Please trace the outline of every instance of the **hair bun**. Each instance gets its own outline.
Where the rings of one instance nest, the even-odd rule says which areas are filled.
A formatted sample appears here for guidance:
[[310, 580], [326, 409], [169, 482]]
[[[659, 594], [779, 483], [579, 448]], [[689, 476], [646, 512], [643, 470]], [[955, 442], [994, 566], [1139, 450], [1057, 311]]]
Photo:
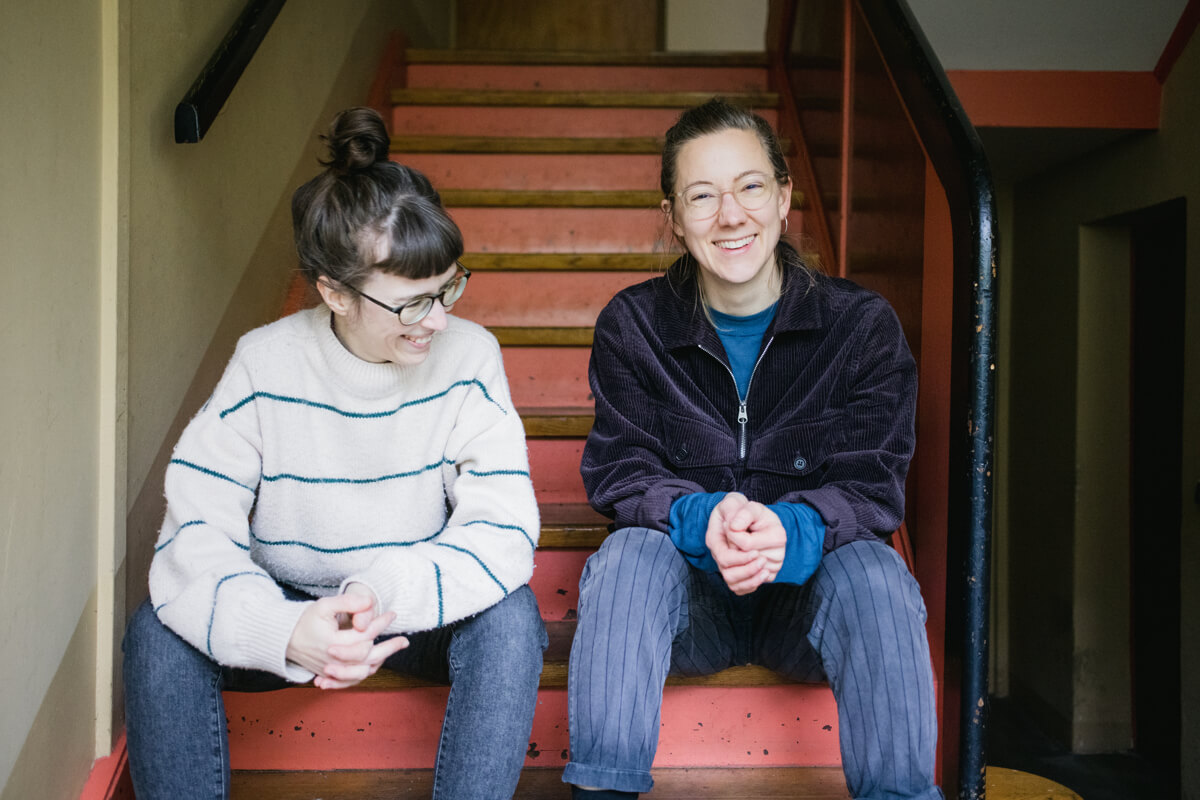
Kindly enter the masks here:
[[321, 163], [339, 172], [353, 172], [367, 169], [377, 163], [389, 160], [390, 138], [382, 117], [373, 108], [357, 107], [340, 112], [331, 123], [328, 135], [324, 137], [330, 152], [330, 160]]

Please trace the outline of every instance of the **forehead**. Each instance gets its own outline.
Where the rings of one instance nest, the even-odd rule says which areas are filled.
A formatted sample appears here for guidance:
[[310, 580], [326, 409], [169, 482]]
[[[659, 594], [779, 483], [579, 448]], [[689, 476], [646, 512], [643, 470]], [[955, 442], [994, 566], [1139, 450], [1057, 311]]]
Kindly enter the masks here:
[[677, 159], [677, 188], [699, 182], [720, 183], [729, 181], [746, 172], [757, 171], [770, 175], [773, 171], [767, 154], [756, 134], [751, 131], [731, 129], [701, 136], [686, 143], [680, 150]]
[[456, 274], [458, 264], [451, 264], [443, 273], [426, 278], [414, 279], [397, 275], [378, 269], [372, 271], [361, 287], [362, 291], [385, 301], [397, 302], [420, 295], [437, 293]]

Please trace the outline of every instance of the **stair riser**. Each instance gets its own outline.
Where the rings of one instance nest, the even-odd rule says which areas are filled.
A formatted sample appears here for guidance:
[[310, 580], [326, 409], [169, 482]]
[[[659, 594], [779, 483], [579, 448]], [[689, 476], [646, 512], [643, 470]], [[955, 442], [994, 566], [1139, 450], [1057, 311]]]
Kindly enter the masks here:
[[[470, 251], [548, 253], [568, 252], [583, 253], [589, 252], [632, 253], [659, 252], [668, 251], [675, 240], [660, 209], [498, 208], [451, 208], [450, 213], [464, 233], [466, 247]], [[789, 229], [793, 233], [802, 229], [802, 212], [794, 209], [789, 213]]]
[[[390, 769], [433, 767], [448, 689], [440, 686], [396, 692], [293, 690], [255, 694], [225, 693], [233, 769]], [[836, 766], [839, 762], [836, 706], [828, 687], [796, 684], [783, 686], [726, 688], [666, 687], [661, 732], [655, 767], [729, 766], [736, 767], [791, 766]], [[541, 689], [525, 762], [527, 767], [561, 767], [566, 761], [569, 744], [566, 691], [561, 689]]]
[[510, 90], [591, 91], [696, 91], [725, 92], [762, 91], [768, 89], [766, 71], [760, 68], [740, 67], [705, 68], [701, 67], [565, 66], [435, 65], [429, 64], [408, 65], [406, 75], [408, 88], [478, 88]]
[[487, 252], [638, 252], [656, 252], [670, 238], [660, 209], [490, 208], [452, 208], [450, 213], [464, 233], [467, 250]]
[[594, 155], [447, 154], [392, 153], [392, 159], [423, 172], [438, 189], [582, 190], [654, 190], [658, 187], [660, 160], [658, 155]]
[[[585, 273], [488, 272], [472, 275], [470, 290], [455, 307], [455, 314], [486, 326], [593, 326], [599, 312], [619, 290], [652, 277], [643, 272], [609, 272]], [[519, 374], [509, 367], [509, 375], [515, 379]]]
[[592, 399], [587, 378], [587, 368], [590, 352], [587, 348], [553, 348], [511, 347], [504, 349], [503, 357], [514, 403], [519, 407], [591, 407]]
[[[571, 108], [549, 107], [525, 108], [521, 107], [427, 106], [398, 106], [393, 109], [391, 132], [395, 135], [520, 136], [553, 137], [557, 136], [598, 137], [663, 136], [679, 117], [682, 109]], [[760, 109], [759, 113], [774, 126], [776, 115], [774, 109]]]
[[579, 471], [580, 460], [584, 442], [577, 439], [538, 439], [528, 441], [531, 473], [539, 503], [586, 503], [586, 497]]
[[538, 550], [535, 556], [535, 569], [530, 585], [537, 597], [541, 617], [547, 621], [568, 621], [576, 618], [578, 607], [578, 590], [584, 564], [592, 551], [570, 549], [566, 550]]

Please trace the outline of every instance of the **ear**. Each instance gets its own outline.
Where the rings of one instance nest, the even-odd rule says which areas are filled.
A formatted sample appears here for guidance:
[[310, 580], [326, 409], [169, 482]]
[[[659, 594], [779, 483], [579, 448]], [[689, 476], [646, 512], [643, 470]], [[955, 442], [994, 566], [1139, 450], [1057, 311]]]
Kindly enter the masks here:
[[792, 202], [793, 186], [792, 180], [789, 178], [785, 184], [780, 185], [779, 212], [781, 216], [781, 221], [786, 218], [791, 207]]
[[673, 213], [673, 204], [670, 199], [665, 198], [661, 201], [660, 208], [667, 217], [672, 230], [675, 236], [682, 241], [683, 235], [683, 228], [675, 219]]
[[354, 299], [351, 293], [343, 289], [332, 279], [322, 274], [317, 280], [316, 287], [323, 301], [331, 310], [335, 314], [342, 316], [347, 315], [353, 307]]

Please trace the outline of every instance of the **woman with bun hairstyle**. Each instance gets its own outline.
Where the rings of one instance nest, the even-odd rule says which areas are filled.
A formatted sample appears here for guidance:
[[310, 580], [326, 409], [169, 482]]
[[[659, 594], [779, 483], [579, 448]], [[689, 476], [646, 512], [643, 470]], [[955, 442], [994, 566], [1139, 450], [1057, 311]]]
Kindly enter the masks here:
[[228, 798], [230, 770], [222, 690], [258, 691], [311, 681], [325, 691], [352, 687], [383, 667], [450, 684], [434, 776], [435, 799], [511, 798], [524, 760], [547, 637], [529, 583], [539, 526], [521, 420], [512, 405], [497, 341], [483, 327], [448, 315], [467, 285], [461, 234], [423, 174], [388, 160], [389, 136], [378, 113], [361, 107], [340, 113], [330, 126], [327, 168], [293, 194], [294, 232], [301, 268], [324, 302], [244, 335], [214, 392], [183, 433], [165, 474], [166, 513], [150, 570], [150, 599], [132, 616], [124, 644], [128, 755], [138, 798]]
[[664, 682], [669, 674], [702, 675], [754, 662], [799, 681], [829, 681], [837, 702], [843, 766], [851, 796], [879, 800], [942, 798], [934, 782], [936, 715], [923, 603], [917, 583], [885, 540], [903, 520], [904, 482], [914, 444], [916, 370], [895, 313], [878, 294], [812, 270], [784, 239], [793, 186], [778, 141], [764, 119], [716, 99], [684, 112], [666, 135], [661, 169], [662, 210], [684, 254], [661, 276], [619, 292], [597, 319], [589, 373], [596, 419], [580, 465], [591, 505], [614, 519], [613, 531], [584, 567], [568, 681], [571, 757], [564, 774], [576, 798], [628, 798], [651, 789]]

